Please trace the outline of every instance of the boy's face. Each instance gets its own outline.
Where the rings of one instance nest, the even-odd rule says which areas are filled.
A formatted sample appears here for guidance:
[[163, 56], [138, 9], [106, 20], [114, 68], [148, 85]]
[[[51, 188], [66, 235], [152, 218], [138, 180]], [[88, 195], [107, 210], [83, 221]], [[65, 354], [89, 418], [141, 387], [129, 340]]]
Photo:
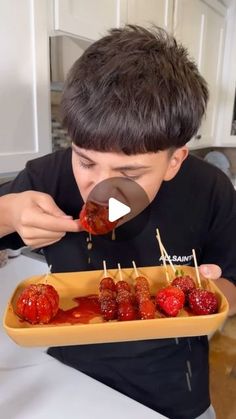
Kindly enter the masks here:
[[132, 179], [143, 188], [147, 195], [150, 202], [154, 199], [163, 181], [171, 180], [177, 173], [183, 161], [188, 156], [188, 150], [186, 146], [170, 151], [171, 150], [160, 151], [156, 153], [148, 153], [133, 155], [126, 155], [122, 153], [106, 152], [101, 152], [79, 148], [73, 144], [72, 147], [72, 163], [73, 173], [82, 197], [85, 203], [93, 188], [99, 183], [113, 177], [122, 177]]

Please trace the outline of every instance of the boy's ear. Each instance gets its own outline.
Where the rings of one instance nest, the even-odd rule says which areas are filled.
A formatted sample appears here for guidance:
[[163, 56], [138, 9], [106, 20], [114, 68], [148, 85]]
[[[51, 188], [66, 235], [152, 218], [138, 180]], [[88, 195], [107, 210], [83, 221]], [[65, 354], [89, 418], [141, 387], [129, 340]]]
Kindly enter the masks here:
[[175, 150], [172, 154], [170, 158], [168, 167], [164, 177], [165, 182], [170, 180], [173, 179], [178, 172], [183, 162], [186, 158], [188, 155], [188, 147], [187, 149], [186, 145]]

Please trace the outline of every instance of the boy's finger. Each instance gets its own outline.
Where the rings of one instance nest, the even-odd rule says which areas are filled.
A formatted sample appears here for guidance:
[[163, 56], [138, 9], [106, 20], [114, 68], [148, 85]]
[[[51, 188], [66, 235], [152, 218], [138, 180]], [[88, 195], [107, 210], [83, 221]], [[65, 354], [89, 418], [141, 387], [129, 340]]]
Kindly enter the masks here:
[[52, 217], [53, 219], [53, 227], [52, 231], [74, 232], [76, 232], [74, 233], [82, 231], [82, 228], [78, 220], [68, 219], [67, 219], [64, 217]]
[[26, 227], [34, 227], [38, 229], [50, 231], [55, 232], [77, 232], [82, 231], [82, 230], [81, 226], [78, 220], [68, 219], [67, 217], [63, 216], [54, 216], [49, 214], [38, 212], [36, 218], [35, 214], [31, 216], [33, 217], [28, 216], [27, 223]]

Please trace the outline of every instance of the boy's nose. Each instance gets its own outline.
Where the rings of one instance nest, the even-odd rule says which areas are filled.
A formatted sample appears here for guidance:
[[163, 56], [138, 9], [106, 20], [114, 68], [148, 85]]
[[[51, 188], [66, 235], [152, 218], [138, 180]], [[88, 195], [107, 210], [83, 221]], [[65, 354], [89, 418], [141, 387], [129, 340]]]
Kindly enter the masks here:
[[117, 177], [119, 176], [115, 175], [113, 171], [111, 170], [105, 170], [101, 172], [96, 175], [96, 178], [94, 178], [94, 181], [96, 184], [112, 178]]
[[[93, 195], [93, 199], [98, 202], [108, 202], [109, 198], [112, 197], [116, 197], [117, 195], [117, 188], [118, 190], [117, 183], [117, 177], [111, 176], [110, 174], [110, 176], [102, 178], [96, 179], [94, 183]], [[102, 179], [101, 181], [99, 180]]]

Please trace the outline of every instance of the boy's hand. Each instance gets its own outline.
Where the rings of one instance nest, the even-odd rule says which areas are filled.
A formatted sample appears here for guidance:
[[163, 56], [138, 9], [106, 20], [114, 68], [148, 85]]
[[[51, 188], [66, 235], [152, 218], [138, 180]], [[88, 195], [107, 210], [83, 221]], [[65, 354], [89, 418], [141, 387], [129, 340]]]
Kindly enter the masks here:
[[71, 216], [66, 215], [56, 204], [52, 197], [49, 195], [44, 193], [32, 191], [27, 191], [21, 193], [9, 195], [13, 198], [10, 206], [11, 224], [14, 230], [19, 234], [26, 245], [35, 248], [47, 246], [60, 240], [68, 232], [78, 232], [82, 230], [78, 220], [73, 220]]
[[216, 284], [217, 286], [225, 296], [227, 298], [229, 305], [229, 310], [228, 315], [231, 316], [236, 314], [236, 286], [226, 278], [222, 278], [222, 272], [219, 266], [211, 264], [206, 264], [208, 265], [203, 265], [199, 266], [200, 273], [207, 278], [214, 280], [218, 280]]

